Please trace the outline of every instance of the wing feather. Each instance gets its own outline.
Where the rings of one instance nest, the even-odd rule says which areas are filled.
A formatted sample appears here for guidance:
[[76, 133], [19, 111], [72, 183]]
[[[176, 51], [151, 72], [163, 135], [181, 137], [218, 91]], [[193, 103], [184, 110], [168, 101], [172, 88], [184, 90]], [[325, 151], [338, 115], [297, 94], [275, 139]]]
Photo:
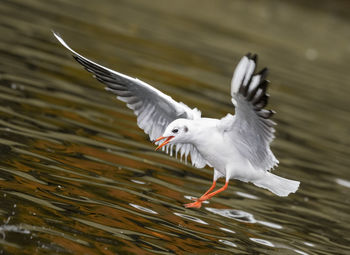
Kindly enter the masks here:
[[254, 167], [258, 169], [269, 170], [277, 165], [278, 161], [275, 157], [270, 149], [270, 144], [274, 137], [274, 127], [275, 123], [269, 118], [275, 113], [271, 110], [264, 109], [268, 102], [269, 96], [266, 92], [269, 82], [265, 79], [268, 72], [267, 68], [262, 69], [259, 73], [254, 74], [256, 68], [257, 56], [248, 54], [241, 59], [234, 73], [231, 84], [231, 89], [232, 101], [235, 106], [236, 116], [229, 115], [221, 120], [225, 130], [235, 142], [240, 153], [246, 157]]
[[[180, 118], [191, 119], [197, 119], [201, 117], [200, 111], [195, 108], [193, 110], [181, 102], [177, 102], [167, 95], [144, 82], [112, 70], [96, 63], [82, 56], [69, 47], [65, 41], [56, 33], [53, 34], [59, 42], [72, 53], [77, 62], [79, 63], [99, 81], [107, 86], [106, 90], [115, 94], [119, 100], [125, 102], [128, 108], [132, 109], [137, 117], [137, 125], [146, 132], [152, 141], [162, 135], [169, 124], [176, 119]], [[189, 144], [176, 145], [176, 154], [180, 151], [181, 157], [185, 156], [185, 161], [190, 153], [191, 159], [193, 165], [200, 168], [205, 166], [206, 162], [202, 157], [195, 147]], [[173, 154], [172, 147], [174, 146], [168, 145], [164, 148], [167, 153]]]

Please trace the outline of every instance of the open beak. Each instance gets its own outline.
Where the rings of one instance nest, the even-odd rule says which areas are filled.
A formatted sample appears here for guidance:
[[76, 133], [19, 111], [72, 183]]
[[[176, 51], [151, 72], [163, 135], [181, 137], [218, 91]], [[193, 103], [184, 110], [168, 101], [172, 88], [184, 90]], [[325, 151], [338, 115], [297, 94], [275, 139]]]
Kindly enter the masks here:
[[170, 142], [170, 140], [174, 138], [174, 136], [171, 136], [165, 137], [162, 136], [158, 138], [154, 141], [157, 142], [161, 140], [166, 139], [166, 140], [155, 149], [155, 151], [159, 150], [159, 149]]

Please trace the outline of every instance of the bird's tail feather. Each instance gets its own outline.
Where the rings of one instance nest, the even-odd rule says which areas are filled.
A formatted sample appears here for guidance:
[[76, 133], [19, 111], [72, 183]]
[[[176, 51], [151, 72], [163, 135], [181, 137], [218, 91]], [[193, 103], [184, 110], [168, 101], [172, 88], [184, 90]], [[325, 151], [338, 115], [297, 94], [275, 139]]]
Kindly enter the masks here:
[[297, 191], [299, 187], [300, 182], [288, 179], [275, 175], [271, 173], [267, 173], [266, 176], [259, 180], [254, 182], [255, 185], [269, 190], [276, 195], [284, 197], [290, 195], [288, 194], [293, 193]]

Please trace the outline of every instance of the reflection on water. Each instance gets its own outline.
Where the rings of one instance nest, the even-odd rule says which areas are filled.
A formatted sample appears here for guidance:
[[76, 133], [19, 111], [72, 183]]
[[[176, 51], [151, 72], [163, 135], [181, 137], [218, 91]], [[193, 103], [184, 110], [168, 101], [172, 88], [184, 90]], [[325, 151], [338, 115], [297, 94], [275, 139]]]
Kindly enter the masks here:
[[249, 213], [243, 211], [230, 209], [218, 209], [206, 207], [205, 209], [213, 213], [221, 215], [221, 216], [225, 217], [239, 221], [249, 223], [256, 223], [256, 220], [255, 220], [253, 215]]
[[226, 245], [234, 247], [237, 247], [237, 245], [232, 242], [225, 240], [219, 239], [218, 241]]
[[[350, 60], [348, 6], [346, 2], [325, 0], [311, 3], [279, 1], [176, 1], [134, 1], [3, 0], [0, 4], [0, 158], [0, 254], [297, 254], [349, 254], [349, 186], [349, 116], [348, 102], [349, 86], [348, 64]], [[137, 127], [133, 113], [109, 94], [81, 68], [53, 38], [51, 29], [58, 31], [78, 51], [105, 65], [149, 82], [178, 100], [202, 110], [205, 116], [220, 117], [233, 110], [229, 96], [229, 84], [233, 67], [244, 53], [250, 51], [260, 53], [262, 66], [267, 65], [271, 68], [271, 107], [277, 111], [277, 139], [272, 146], [281, 163], [276, 173], [285, 177], [302, 181], [300, 190], [287, 198], [280, 198], [253, 185], [233, 181], [227, 191], [214, 198], [197, 210], [184, 208], [183, 204], [200, 195], [211, 185], [212, 169], [197, 170], [155, 150], [144, 133]]]
[[179, 213], [173, 213], [176, 215], [185, 219], [196, 222], [201, 224], [208, 225], [208, 223], [200, 219], [193, 216], [191, 216]]
[[255, 238], [250, 238], [251, 241], [264, 245], [271, 247], [275, 247], [276, 246], [272, 243], [266, 240]]
[[145, 212], [153, 214], [158, 214], [158, 213], [148, 208], [144, 207], [134, 204], [132, 204], [130, 203], [131, 206]]

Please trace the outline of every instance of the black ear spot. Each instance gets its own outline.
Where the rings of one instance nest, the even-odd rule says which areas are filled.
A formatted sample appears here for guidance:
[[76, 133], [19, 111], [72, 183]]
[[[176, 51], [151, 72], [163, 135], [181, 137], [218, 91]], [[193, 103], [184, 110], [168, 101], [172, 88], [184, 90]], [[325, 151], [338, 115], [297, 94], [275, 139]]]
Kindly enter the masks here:
[[186, 126], [184, 126], [184, 131], [187, 132], [188, 132], [188, 127]]

